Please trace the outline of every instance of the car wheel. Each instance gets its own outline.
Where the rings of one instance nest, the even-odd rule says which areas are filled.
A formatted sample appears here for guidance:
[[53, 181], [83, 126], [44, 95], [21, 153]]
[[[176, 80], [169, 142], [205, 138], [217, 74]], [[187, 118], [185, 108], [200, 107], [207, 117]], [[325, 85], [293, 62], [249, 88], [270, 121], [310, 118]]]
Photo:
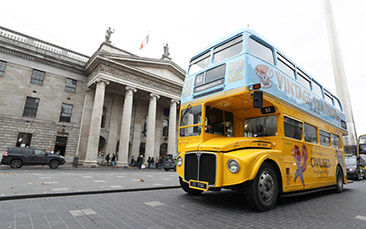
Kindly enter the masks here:
[[182, 188], [185, 192], [191, 195], [198, 195], [202, 193], [204, 191], [200, 190], [189, 188], [189, 184], [183, 181], [181, 177], [179, 177], [179, 181]]
[[51, 169], [55, 169], [59, 167], [60, 162], [57, 160], [51, 160], [49, 164], [49, 166]]
[[279, 183], [278, 176], [273, 167], [273, 166], [268, 163], [264, 163], [260, 168], [254, 180], [248, 182], [246, 188], [246, 198], [247, 202], [250, 206], [256, 210], [261, 211], [266, 211], [272, 209], [275, 205], [277, 201], [279, 190]]
[[359, 172], [357, 175], [357, 180], [360, 181], [361, 179], [361, 174]]
[[343, 173], [339, 166], [337, 166], [336, 175], [336, 191], [337, 193], [341, 193], [343, 190]]
[[20, 159], [13, 159], [10, 163], [10, 167], [14, 169], [17, 169], [22, 167], [23, 163]]
[[168, 171], [170, 170], [166, 168], [163, 170]]

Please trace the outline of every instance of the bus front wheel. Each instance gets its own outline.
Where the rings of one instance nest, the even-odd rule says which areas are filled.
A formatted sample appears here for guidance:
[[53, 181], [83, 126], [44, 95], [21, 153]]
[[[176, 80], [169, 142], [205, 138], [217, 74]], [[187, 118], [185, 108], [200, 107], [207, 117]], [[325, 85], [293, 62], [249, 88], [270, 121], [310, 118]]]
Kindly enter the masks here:
[[195, 189], [190, 188], [188, 183], [184, 182], [181, 177], [179, 177], [179, 181], [182, 188], [185, 192], [191, 195], [198, 195], [202, 193], [203, 191]]
[[275, 206], [278, 197], [279, 187], [279, 179], [277, 174], [275, 170], [271, 164], [267, 163], [263, 163], [258, 172], [254, 180], [248, 182], [246, 188], [246, 199], [248, 204], [253, 208], [259, 211], [267, 211], [271, 209]]
[[337, 165], [336, 174], [336, 191], [337, 193], [341, 193], [343, 190], [343, 173], [340, 167], [338, 166]]

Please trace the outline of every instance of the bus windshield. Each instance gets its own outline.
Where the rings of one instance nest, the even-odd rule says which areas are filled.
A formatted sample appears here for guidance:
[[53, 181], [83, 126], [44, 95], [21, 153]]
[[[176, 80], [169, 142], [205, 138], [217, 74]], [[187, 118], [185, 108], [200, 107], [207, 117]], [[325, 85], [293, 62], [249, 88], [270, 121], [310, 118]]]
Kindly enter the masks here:
[[201, 121], [202, 109], [201, 105], [195, 106], [193, 107], [189, 105], [189, 106], [181, 111], [181, 116], [180, 125], [181, 127], [188, 126], [190, 127], [182, 128], [180, 130], [180, 136], [184, 137], [185, 136], [196, 136], [201, 134]]
[[363, 135], [359, 137], [359, 153], [366, 154], [366, 135]]
[[221, 110], [222, 109], [215, 108], [210, 106], [206, 106], [205, 128], [205, 132], [207, 133], [229, 137], [233, 137], [233, 113]]
[[189, 73], [190, 75], [196, 73], [201, 70], [207, 67], [209, 63], [210, 59], [210, 52], [207, 52], [194, 59], [190, 62], [189, 71]]

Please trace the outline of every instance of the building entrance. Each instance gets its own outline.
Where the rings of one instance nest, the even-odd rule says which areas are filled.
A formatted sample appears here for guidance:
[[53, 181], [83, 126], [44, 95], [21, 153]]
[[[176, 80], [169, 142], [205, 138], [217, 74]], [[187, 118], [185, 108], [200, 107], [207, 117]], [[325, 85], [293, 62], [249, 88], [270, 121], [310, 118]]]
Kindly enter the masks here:
[[65, 156], [66, 147], [67, 143], [67, 137], [64, 137], [58, 136], [57, 135], [56, 140], [54, 151], [55, 153], [59, 153], [59, 155], [64, 156]]

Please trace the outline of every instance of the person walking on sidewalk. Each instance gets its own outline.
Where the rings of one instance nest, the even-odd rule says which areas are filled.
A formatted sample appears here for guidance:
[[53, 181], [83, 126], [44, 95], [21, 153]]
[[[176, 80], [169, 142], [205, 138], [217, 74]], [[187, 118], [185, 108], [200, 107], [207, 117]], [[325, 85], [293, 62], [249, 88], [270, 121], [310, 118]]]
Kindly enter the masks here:
[[108, 167], [110, 158], [110, 153], [108, 153], [105, 158], [106, 160], [106, 164]]
[[115, 167], [116, 165], [116, 155], [113, 153], [111, 160], [112, 166]]

